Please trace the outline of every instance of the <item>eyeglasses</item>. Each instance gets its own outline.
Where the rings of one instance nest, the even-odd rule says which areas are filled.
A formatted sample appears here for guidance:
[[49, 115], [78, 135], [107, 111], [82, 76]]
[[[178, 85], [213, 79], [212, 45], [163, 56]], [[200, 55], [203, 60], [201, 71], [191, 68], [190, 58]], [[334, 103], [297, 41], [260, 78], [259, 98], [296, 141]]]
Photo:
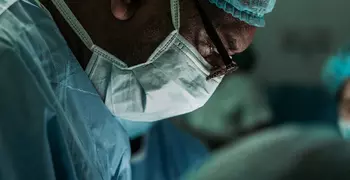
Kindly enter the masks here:
[[211, 40], [212, 41], [221, 57], [221, 60], [224, 62], [225, 66], [221, 67], [213, 67], [210, 74], [207, 78], [207, 80], [209, 80], [216, 77], [229, 74], [237, 70], [239, 68], [238, 67], [237, 63], [233, 61], [231, 56], [229, 56], [228, 52], [227, 52], [225, 47], [221, 40], [212, 23], [209, 19], [209, 18], [205, 12], [199, 1], [201, 0], [195, 0], [197, 8], [201, 17], [204, 27], [204, 28], [208, 35]]

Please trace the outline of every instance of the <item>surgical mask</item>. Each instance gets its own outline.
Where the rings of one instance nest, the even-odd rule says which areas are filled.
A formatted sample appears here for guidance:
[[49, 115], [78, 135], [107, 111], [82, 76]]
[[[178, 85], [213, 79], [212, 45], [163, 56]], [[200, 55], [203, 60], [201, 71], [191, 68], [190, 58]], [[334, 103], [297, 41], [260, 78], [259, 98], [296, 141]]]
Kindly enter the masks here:
[[168, 118], [190, 112], [199, 108], [204, 105], [215, 90], [221, 81], [222, 76], [207, 80], [206, 79], [210, 72], [211, 67], [203, 58], [193, 46], [179, 34], [180, 22], [179, 0], [171, 0], [171, 7], [172, 21], [175, 30], [167, 37], [153, 53], [145, 63], [130, 67], [112, 55], [101, 48], [95, 45], [84, 29], [75, 17], [63, 0], [52, 0], [53, 2], [64, 18], [85, 44], [93, 53], [92, 57], [87, 67], [86, 71], [89, 77], [110, 111], [122, 119], [138, 121], [154, 121]]
[[338, 122], [338, 123], [342, 137], [347, 140], [350, 140], [350, 120], [346, 120], [340, 119]]

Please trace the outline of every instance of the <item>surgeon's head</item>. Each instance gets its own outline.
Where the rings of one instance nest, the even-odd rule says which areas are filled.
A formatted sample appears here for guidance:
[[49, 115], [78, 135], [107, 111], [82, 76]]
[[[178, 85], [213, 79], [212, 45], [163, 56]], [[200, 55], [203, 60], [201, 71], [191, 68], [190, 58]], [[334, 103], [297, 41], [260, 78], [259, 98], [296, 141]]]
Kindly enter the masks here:
[[336, 55], [332, 56], [328, 59], [323, 71], [323, 79], [326, 85], [330, 91], [336, 98], [338, 106], [339, 122], [339, 126], [342, 134], [345, 138], [350, 140], [350, 50], [349, 45], [348, 47], [341, 49]]
[[[87, 69], [89, 77], [111, 111], [116, 115], [123, 119], [143, 121], [155, 121], [192, 112], [205, 104], [220, 83], [224, 75], [237, 69], [237, 64], [232, 56], [245, 50], [252, 41], [256, 28], [264, 25], [264, 15], [272, 10], [276, 0], [140, 0], [110, 0], [100, 1], [92, 0], [86, 2], [86, 7], [77, 6], [71, 3], [72, 10], [89, 34], [96, 45], [104, 50], [102, 55], [94, 57]], [[111, 53], [118, 58], [110, 56]]]
[[[205, 29], [203, 23], [203, 18], [200, 13], [196, 1], [198, 1], [205, 13], [217, 32], [227, 52], [230, 56], [243, 51], [247, 48], [252, 41], [257, 27], [265, 26], [263, 16], [271, 11], [275, 3], [275, 0], [258, 0], [252, 1], [246, 0], [180, 0], [180, 15], [181, 19], [180, 32], [198, 51], [207, 61], [213, 65], [220, 65], [220, 56], [217, 49]], [[111, 0], [111, 7], [113, 15], [121, 26], [115, 31], [119, 33], [118, 39], [123, 44], [109, 52], [116, 52], [117, 56], [130, 65], [138, 64], [146, 61], [155, 49], [169, 34], [174, 29], [171, 20], [170, 0]]]

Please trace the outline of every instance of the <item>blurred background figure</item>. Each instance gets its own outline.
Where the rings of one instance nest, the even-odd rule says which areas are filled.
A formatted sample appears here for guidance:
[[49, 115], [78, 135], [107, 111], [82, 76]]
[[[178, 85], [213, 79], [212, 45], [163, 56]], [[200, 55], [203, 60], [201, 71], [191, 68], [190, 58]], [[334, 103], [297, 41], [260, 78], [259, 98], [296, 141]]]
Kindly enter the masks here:
[[346, 180], [350, 178], [350, 168], [349, 164], [350, 160], [350, 144], [345, 143], [338, 135], [336, 131], [328, 126], [320, 125], [305, 126], [295, 125], [283, 125], [279, 127], [267, 130], [255, 134], [221, 150], [211, 157], [205, 165], [195, 172], [183, 179], [190, 180], [211, 180], [215, 179], [226, 180], [299, 180], [308, 180], [312, 179], [325, 180]]
[[334, 55], [329, 58], [325, 65], [323, 73], [323, 79], [326, 85], [331, 93], [335, 98], [338, 106], [338, 113], [339, 117], [338, 124], [341, 132], [344, 138], [350, 140], [350, 85], [349, 81], [350, 77], [350, 46], [345, 46], [347, 47], [341, 49]]
[[[349, 178], [349, 167], [346, 162], [350, 162], [348, 154], [349, 148], [342, 139], [336, 126], [337, 114], [335, 103], [331, 95], [320, 86], [305, 86], [289, 84], [282, 84], [274, 86], [269, 86], [267, 89], [268, 106], [271, 111], [269, 128], [263, 128], [257, 132], [248, 134], [231, 142], [230, 145], [220, 146], [220, 148], [215, 148], [214, 154], [205, 162], [203, 166], [193, 170], [193, 174], [183, 179], [196, 180], [208, 180], [212, 179], [229, 180], [233, 179], [252, 180], [265, 180], [320, 179], [329, 180], [334, 179]], [[316, 173], [322, 169], [323, 173]]]

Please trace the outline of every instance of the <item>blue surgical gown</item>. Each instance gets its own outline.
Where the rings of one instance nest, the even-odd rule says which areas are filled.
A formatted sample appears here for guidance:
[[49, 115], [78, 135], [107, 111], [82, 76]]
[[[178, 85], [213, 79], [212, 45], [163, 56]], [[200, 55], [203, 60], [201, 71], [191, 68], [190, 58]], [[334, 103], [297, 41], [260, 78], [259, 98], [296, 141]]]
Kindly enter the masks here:
[[182, 176], [191, 171], [196, 171], [205, 161], [210, 155], [208, 149], [196, 138], [187, 132], [182, 130], [167, 120], [163, 120], [155, 123], [154, 125], [147, 134], [144, 139], [140, 155], [132, 160], [132, 168], [133, 180], [179, 180]]
[[0, 0], [0, 135], [0, 179], [13, 180], [21, 179], [32, 180], [76, 179], [99, 180], [116, 179], [120, 180], [131, 179], [130, 162], [130, 148], [127, 134], [118, 121], [108, 110], [101, 100], [87, 76], [74, 57], [53, 21], [47, 13], [36, 4], [34, 0]]

